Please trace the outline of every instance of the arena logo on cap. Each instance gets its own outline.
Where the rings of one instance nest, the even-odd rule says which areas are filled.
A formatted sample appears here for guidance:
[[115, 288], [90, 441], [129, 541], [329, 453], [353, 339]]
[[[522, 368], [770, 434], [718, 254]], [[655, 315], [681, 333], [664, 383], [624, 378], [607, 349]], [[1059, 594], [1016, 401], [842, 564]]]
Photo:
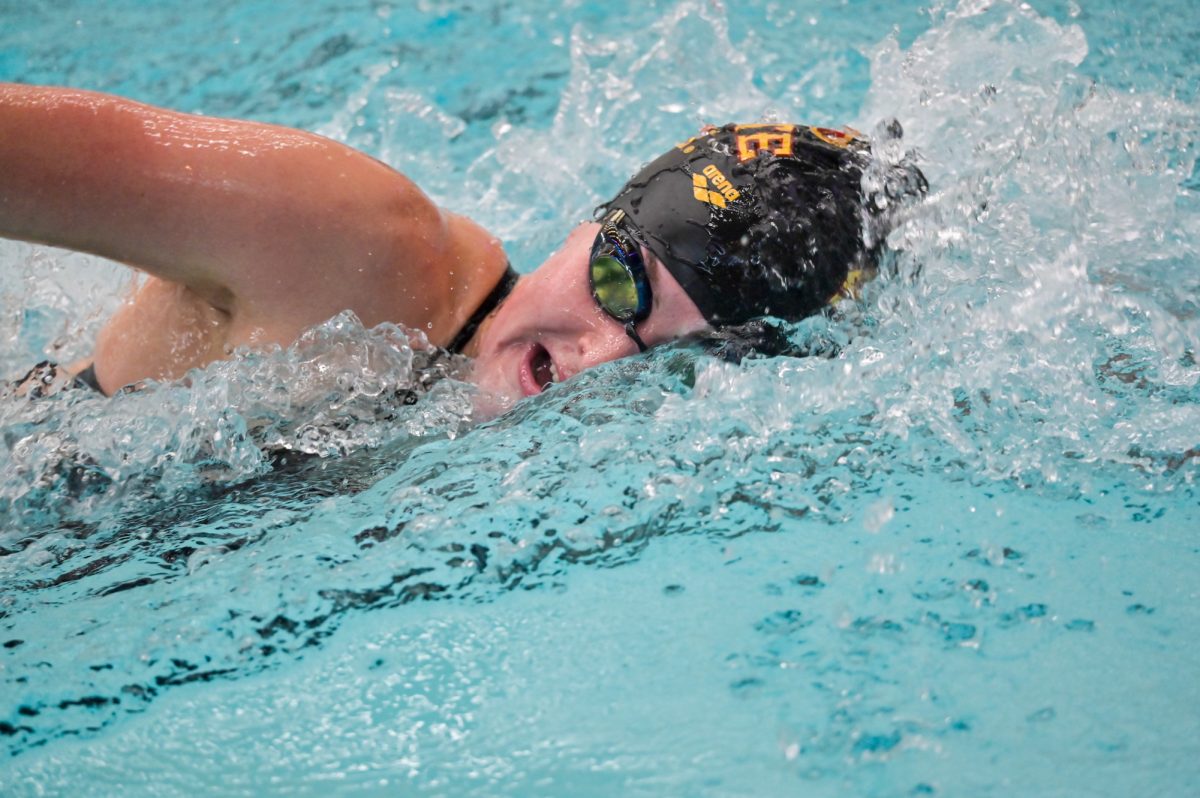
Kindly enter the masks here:
[[[694, 197], [698, 200], [722, 208], [727, 207], [726, 203], [735, 201], [739, 198], [740, 194], [714, 164], [710, 164], [704, 167], [701, 174], [692, 174], [693, 190]], [[715, 191], [709, 189], [709, 180], [717, 190]]]

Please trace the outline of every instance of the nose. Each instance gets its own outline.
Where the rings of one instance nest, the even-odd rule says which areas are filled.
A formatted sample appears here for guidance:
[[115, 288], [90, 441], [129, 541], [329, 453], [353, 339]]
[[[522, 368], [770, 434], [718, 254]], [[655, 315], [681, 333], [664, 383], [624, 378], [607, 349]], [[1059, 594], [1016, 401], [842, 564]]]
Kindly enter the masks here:
[[594, 223], [586, 223], [576, 228], [568, 238], [563, 247], [532, 275], [525, 287], [531, 299], [540, 309], [537, 321], [539, 341], [551, 352], [562, 380], [597, 364], [638, 353], [639, 349], [625, 331], [624, 325], [603, 311], [593, 297], [588, 272], [588, 262], [591, 245], [600, 226]]
[[595, 303], [588, 292], [586, 301], [563, 302], [557, 304], [553, 312], [544, 318], [539, 337], [554, 358], [561, 379], [566, 379], [584, 370], [606, 362], [638, 353], [638, 348], [626, 334], [623, 325], [603, 312]]
[[577, 337], [579, 367], [575, 371], [580, 371], [606, 362], [637, 354], [641, 350], [627, 334], [624, 325], [599, 311], [593, 319], [587, 330]]

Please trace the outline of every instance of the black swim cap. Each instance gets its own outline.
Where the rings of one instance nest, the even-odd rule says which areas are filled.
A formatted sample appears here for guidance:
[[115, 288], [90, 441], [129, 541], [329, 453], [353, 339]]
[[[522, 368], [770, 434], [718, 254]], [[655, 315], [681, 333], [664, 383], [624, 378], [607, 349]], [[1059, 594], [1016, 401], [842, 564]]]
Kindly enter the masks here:
[[[850, 289], [857, 278], [874, 270], [883, 236], [878, 226], [867, 228], [885, 215], [879, 202], [864, 199], [863, 175], [871, 162], [871, 146], [857, 131], [780, 124], [710, 126], [647, 165], [600, 212], [623, 209], [630, 232], [664, 264], [711, 324], [722, 328], [769, 316], [793, 322], [813, 314]], [[916, 167], [906, 164], [900, 181], [892, 180], [888, 194], [923, 194], [928, 186]], [[899, 137], [899, 126], [887, 129]]]

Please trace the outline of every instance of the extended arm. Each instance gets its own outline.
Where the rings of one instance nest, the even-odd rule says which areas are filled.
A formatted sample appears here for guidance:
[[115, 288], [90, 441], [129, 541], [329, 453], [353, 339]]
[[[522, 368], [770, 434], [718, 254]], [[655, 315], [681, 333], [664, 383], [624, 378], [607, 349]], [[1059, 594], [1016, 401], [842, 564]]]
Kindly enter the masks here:
[[117, 260], [189, 287], [220, 309], [245, 309], [253, 315], [290, 314], [311, 323], [349, 306], [365, 318], [385, 315], [398, 260], [410, 265], [407, 281], [423, 279], [410, 264], [434, 267], [446, 262], [457, 245], [453, 218], [442, 214], [410, 181], [378, 161], [323, 137], [278, 126], [176, 113], [98, 93], [0, 83], [0, 235], [89, 252]]

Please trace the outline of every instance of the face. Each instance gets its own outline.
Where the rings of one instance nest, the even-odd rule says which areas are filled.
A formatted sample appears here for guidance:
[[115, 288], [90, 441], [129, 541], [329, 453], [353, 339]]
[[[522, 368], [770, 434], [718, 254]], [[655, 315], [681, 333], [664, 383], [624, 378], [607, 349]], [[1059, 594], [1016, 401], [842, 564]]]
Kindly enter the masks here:
[[[594, 365], [638, 353], [638, 347], [626, 333], [625, 325], [606, 313], [593, 298], [589, 280], [590, 250], [601, 225], [587, 222], [575, 228], [560, 249], [532, 274], [521, 278], [505, 302], [484, 323], [464, 353], [476, 359], [472, 379], [483, 391], [488, 414], [504, 411], [521, 398], [539, 393], [552, 382], [561, 382]], [[636, 323], [636, 332], [649, 347], [705, 329], [707, 325], [702, 314], [665, 267], [648, 250], [641, 250], [654, 299], [648, 317]]]

